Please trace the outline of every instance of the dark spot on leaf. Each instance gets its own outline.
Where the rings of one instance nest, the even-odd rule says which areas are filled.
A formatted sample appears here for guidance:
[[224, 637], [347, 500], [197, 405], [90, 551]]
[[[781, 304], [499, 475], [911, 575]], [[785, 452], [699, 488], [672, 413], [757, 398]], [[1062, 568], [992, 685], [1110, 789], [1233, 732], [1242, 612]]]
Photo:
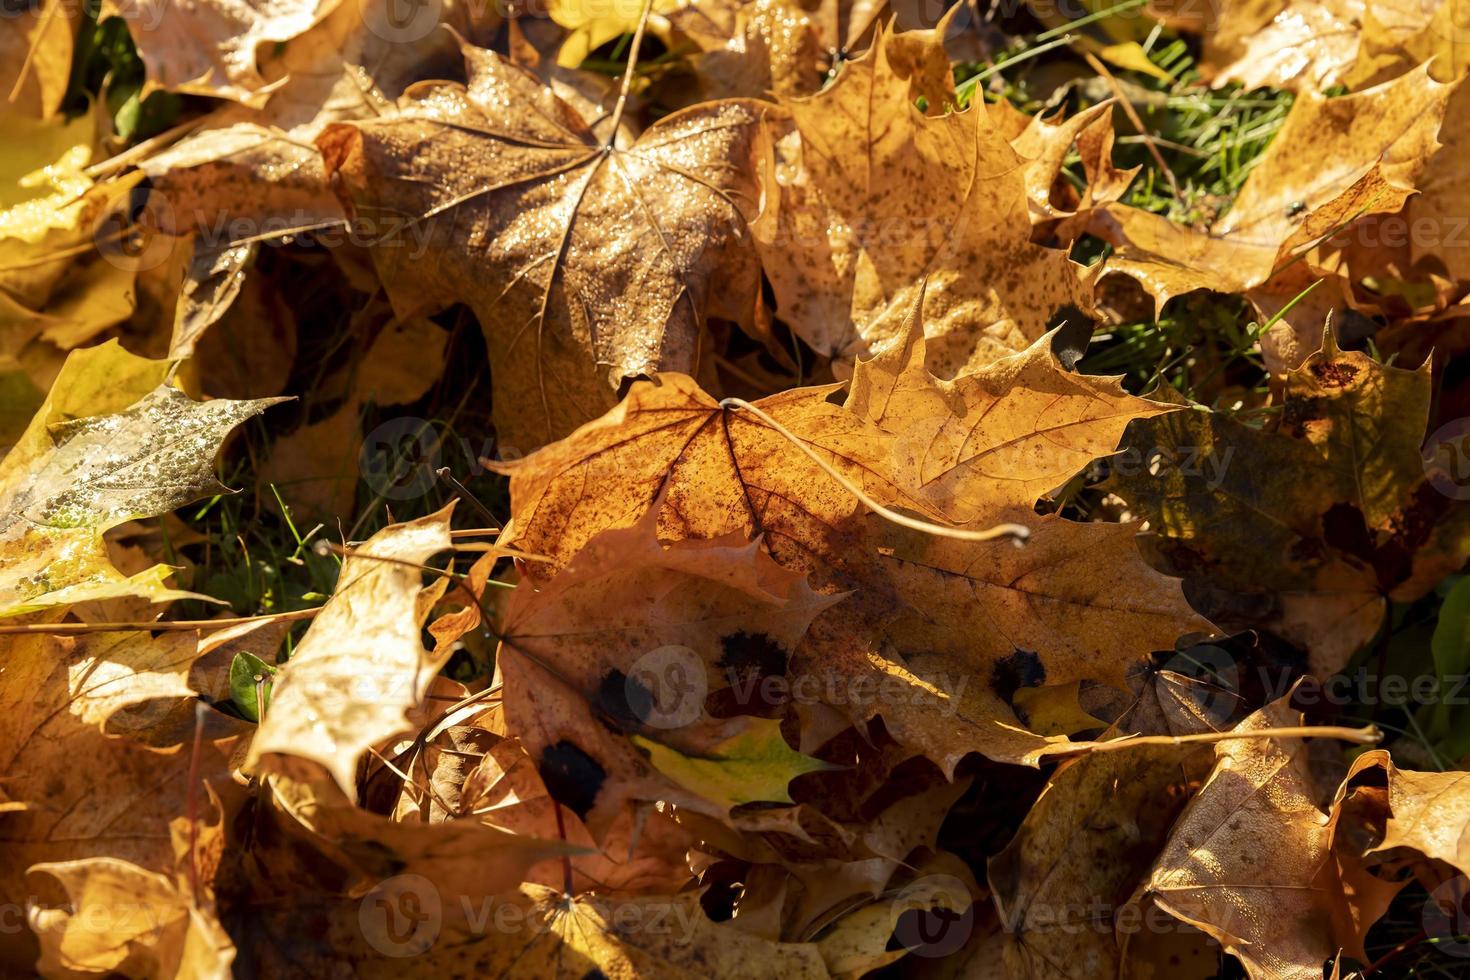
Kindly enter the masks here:
[[655, 705], [654, 694], [638, 679], [629, 677], [618, 669], [611, 669], [603, 676], [598, 689], [598, 702], [602, 709], [622, 725], [632, 727], [642, 724], [650, 715]]
[[608, 980], [606, 974], [599, 968], [594, 967], [582, 976], [581, 980]]
[[1311, 368], [1312, 373], [1325, 385], [1329, 387], [1344, 387], [1352, 383], [1358, 373], [1358, 369], [1349, 364], [1333, 360], [1329, 360], [1313, 364]]
[[570, 741], [563, 739], [543, 752], [538, 771], [552, 798], [577, 814], [579, 818], [585, 818], [593, 806], [605, 778], [605, 770], [596, 760]]
[[1036, 652], [1017, 648], [1012, 654], [995, 664], [990, 681], [991, 688], [1008, 702], [1019, 688], [1039, 686], [1044, 683], [1046, 678], [1046, 671]]
[[1352, 504], [1339, 502], [1331, 506], [1322, 519], [1323, 539], [1329, 545], [1343, 552], [1371, 560], [1374, 546], [1362, 512]]
[[754, 677], [774, 676], [785, 674], [789, 655], [773, 638], [764, 633], [750, 633], [739, 631], [721, 639], [722, 655], [718, 663], [728, 674], [732, 681]]

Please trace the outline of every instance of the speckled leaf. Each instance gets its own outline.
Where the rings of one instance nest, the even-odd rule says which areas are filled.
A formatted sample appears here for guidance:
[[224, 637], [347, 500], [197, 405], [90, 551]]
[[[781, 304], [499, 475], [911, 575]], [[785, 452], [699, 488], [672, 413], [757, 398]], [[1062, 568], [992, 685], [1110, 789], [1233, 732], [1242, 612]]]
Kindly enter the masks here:
[[[1328, 812], [1333, 788], [1320, 785], [1313, 772], [1305, 740], [1257, 738], [1219, 742], [1214, 771], [1178, 820], [1143, 890], [1163, 909], [1206, 932], [1241, 959], [1251, 977], [1275, 980], [1321, 980], [1323, 964], [1345, 946], [1351, 952], [1361, 939], [1342, 932], [1344, 898], [1331, 855], [1332, 823]], [[1234, 731], [1249, 731], [1301, 725], [1301, 713], [1291, 710], [1287, 696], [1246, 718]]]
[[894, 472], [908, 473], [915, 489], [936, 500], [951, 517], [964, 523], [981, 515], [994, 521], [1007, 511], [1030, 512], [1039, 497], [1064, 483], [1094, 460], [1115, 452], [1129, 421], [1179, 411], [1179, 407], [1129, 395], [1116, 378], [1090, 376], [1069, 371], [1053, 351], [1054, 334], [1042, 338], [1022, 352], [1002, 358], [973, 373], [948, 381], [935, 377], [925, 366], [926, 343], [921, 330], [911, 328], [902, 342], [855, 367], [848, 407], [872, 420], [895, 439]]
[[[63, 371], [50, 398], [0, 468], [0, 617], [114, 595], [149, 594], [162, 599], [173, 595], [160, 584], [168, 569], [160, 565], [127, 579], [107, 561], [101, 535], [109, 529], [130, 520], [163, 514], [208, 494], [228, 492], [213, 476], [213, 458], [221, 442], [235, 426], [283, 399], [194, 401], [177, 389], [161, 384], [135, 400], [126, 398], [129, 391], [161, 379], [165, 364], [131, 356], [113, 346], [76, 355]], [[93, 408], [78, 398], [79, 393], [111, 387], [111, 396]]]
[[[1179, 634], [1209, 628], [1189, 611], [1177, 582], [1149, 572], [1134, 543], [1134, 527], [1014, 513], [1032, 532], [1026, 545], [946, 539], [900, 528], [874, 514], [777, 431], [749, 413], [722, 407], [685, 376], [664, 374], [659, 384], [637, 383], [620, 406], [566, 440], [502, 468], [510, 473], [513, 516], [507, 535], [517, 547], [553, 558], [553, 564], [528, 566], [528, 575], [543, 578], [600, 530], [629, 526], [653, 511], [661, 541], [757, 535], [779, 564], [809, 575], [817, 591], [850, 596], [818, 617], [792, 661], [791, 672], [843, 686], [887, 685], [888, 696], [848, 699], [837, 708], [861, 721], [880, 713], [893, 735], [951, 772], [967, 752], [979, 751], [998, 759], [1034, 762], [1047, 740], [1024, 729], [1007, 700], [1019, 686], [1089, 679], [1122, 682], [1130, 666], [1152, 650], [1170, 648]], [[948, 520], [934, 498], [910, 484], [910, 457], [897, 444], [908, 417], [892, 416], [882, 429], [858, 411], [832, 404], [829, 386], [790, 390], [757, 403], [797, 439], [880, 502], [941, 522]], [[973, 524], [982, 528], [1015, 508], [1016, 491], [997, 496], [981, 472], [968, 484], [961, 476], [946, 490], [973, 507]]]
[[129, 28], [151, 82], [167, 89], [255, 104], [265, 102], [267, 82], [259, 69], [259, 52], [305, 33], [338, 6], [339, 0], [209, 0], [178, 5], [164, 0], [108, 0], [108, 15], [119, 15]]
[[250, 747], [249, 765], [303, 779], [317, 778], [323, 766], [350, 800], [355, 800], [357, 761], [369, 748], [409, 727], [405, 713], [420, 700], [436, 672], [421, 642], [422, 616], [417, 604], [424, 575], [419, 566], [450, 546], [449, 523], [452, 506], [419, 519], [385, 527], [345, 559], [333, 597], [318, 614], [290, 660], [275, 676], [267, 713]]
[[567, 434], [612, 405], [622, 378], [666, 371], [693, 371], [700, 361], [705, 319], [712, 316], [750, 324], [760, 280], [747, 222], [759, 204], [755, 151], [761, 140], [760, 120], [770, 107], [749, 100], [708, 103], [661, 119], [630, 146], [611, 145], [574, 109], [528, 73], [492, 52], [465, 47], [469, 87], [444, 81], [411, 87], [394, 118], [331, 127], [318, 139], [329, 171], [358, 217], [384, 229], [373, 250], [374, 261], [399, 312], [425, 312], [461, 301], [471, 305], [486, 336], [494, 382], [494, 415], [501, 442], [525, 451]]
[[1090, 287], [1066, 253], [1032, 244], [1025, 164], [979, 103], [965, 111], [927, 118], [914, 105], [909, 81], [896, 70], [888, 44], [881, 37], [861, 59], [845, 64], [835, 82], [812, 98], [787, 100], [793, 130], [777, 144], [777, 165], [767, 189], [774, 206], [763, 212], [755, 233], [782, 319], [819, 352], [850, 361], [903, 334], [907, 315], [921, 291], [930, 365], [945, 378], [1025, 347], [1061, 319], [1089, 305]]

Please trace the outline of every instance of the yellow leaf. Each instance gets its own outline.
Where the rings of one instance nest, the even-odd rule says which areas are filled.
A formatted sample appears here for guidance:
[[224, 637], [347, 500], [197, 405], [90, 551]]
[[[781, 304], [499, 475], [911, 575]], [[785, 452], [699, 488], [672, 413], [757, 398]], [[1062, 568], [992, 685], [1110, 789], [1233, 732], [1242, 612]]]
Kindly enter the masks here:
[[703, 755], [687, 755], [644, 736], [632, 735], [631, 741], [647, 753], [655, 768], [684, 787], [726, 809], [750, 802], [791, 802], [787, 787], [792, 779], [802, 774], [832, 768], [828, 764], [792, 750], [781, 734], [778, 719], [748, 719], [744, 730], [713, 746]]

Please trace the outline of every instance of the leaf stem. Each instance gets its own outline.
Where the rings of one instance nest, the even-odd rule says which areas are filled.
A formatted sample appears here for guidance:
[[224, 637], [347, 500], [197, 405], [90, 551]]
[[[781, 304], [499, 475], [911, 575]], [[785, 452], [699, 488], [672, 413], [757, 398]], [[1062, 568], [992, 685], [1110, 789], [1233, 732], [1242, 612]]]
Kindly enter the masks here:
[[653, 0], [644, 0], [638, 25], [634, 34], [628, 61], [620, 87], [618, 99], [614, 109], [605, 150], [613, 149], [617, 139], [617, 135], [626, 106], [627, 98], [635, 71], [642, 41], [651, 12]]
[[264, 621], [292, 621], [313, 618], [324, 606], [315, 606], [306, 609], [253, 616], [225, 618], [208, 620], [189, 620], [138, 622], [76, 623], [0, 625], [0, 635], [40, 634], [69, 636], [105, 632], [147, 632], [195, 630], [209, 632], [235, 626]]
[[1339, 726], [1292, 726], [1262, 729], [1244, 732], [1211, 732], [1177, 736], [1156, 735], [1119, 738], [1115, 740], [1078, 744], [1078, 753], [1092, 753], [1122, 750], [1140, 746], [1175, 746], [1200, 743], [1215, 743], [1240, 739], [1289, 738], [1332, 738], [1357, 744], [1374, 745], [1381, 741], [1383, 733], [1375, 726], [1369, 725], [1362, 728], [1351, 728]]
[[882, 505], [824, 460], [804, 442], [771, 416], [745, 400], [731, 397], [720, 401], [720, 408], [746, 410], [779, 434], [802, 452], [822, 470], [873, 512], [894, 524], [931, 535], [959, 540], [985, 542], [1009, 537], [1019, 545], [1029, 537], [1031, 531], [1023, 525], [1012, 523], [1001, 523], [980, 532], [942, 525], [907, 516]]

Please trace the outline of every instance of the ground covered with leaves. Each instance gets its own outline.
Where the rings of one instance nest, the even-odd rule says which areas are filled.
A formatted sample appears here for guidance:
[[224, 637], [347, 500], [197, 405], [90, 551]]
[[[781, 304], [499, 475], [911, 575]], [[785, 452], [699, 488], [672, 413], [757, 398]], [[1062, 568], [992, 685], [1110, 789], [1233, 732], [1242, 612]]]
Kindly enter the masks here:
[[1450, 0], [963, 0], [548, 0], [546, 4], [376, 0], [32, 0], [0, 12], [0, 678], [0, 971], [13, 976], [239, 976], [1269, 978], [1464, 976], [1470, 961], [1470, 212], [1470, 27]]

